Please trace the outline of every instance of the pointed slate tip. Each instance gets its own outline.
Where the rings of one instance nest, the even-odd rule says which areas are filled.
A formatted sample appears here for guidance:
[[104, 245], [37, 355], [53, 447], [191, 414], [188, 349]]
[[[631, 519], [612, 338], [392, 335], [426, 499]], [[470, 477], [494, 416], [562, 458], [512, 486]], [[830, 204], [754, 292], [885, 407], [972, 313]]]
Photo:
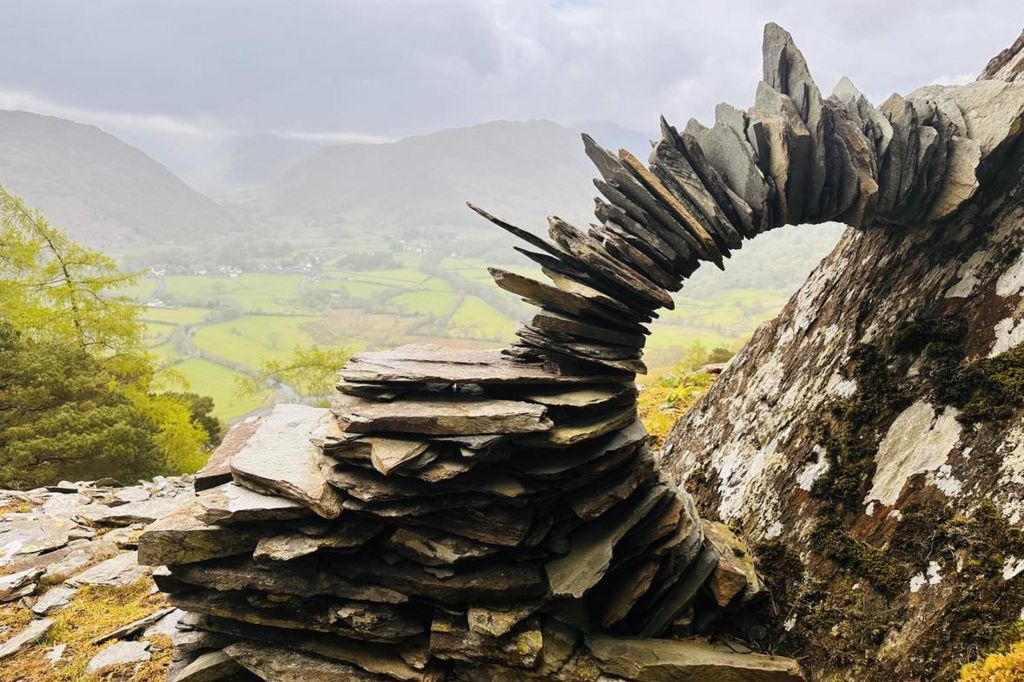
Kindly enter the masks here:
[[843, 98], [848, 97], [855, 99], [855, 100], [862, 96], [862, 94], [848, 77], [842, 76], [836, 84], [832, 93], [834, 96]]

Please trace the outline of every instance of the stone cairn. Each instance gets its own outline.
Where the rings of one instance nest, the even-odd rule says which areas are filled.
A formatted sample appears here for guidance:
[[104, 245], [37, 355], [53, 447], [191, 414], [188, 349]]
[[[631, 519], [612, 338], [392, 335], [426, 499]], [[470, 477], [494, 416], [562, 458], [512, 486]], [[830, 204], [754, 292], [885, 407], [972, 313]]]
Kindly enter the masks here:
[[[683, 133], [665, 123], [646, 165], [624, 149], [615, 155], [584, 135], [585, 150], [600, 172], [595, 224], [585, 231], [552, 217], [549, 241], [473, 207], [475, 211], [528, 244], [516, 249], [540, 266], [550, 283], [491, 268], [496, 284], [541, 308], [504, 351], [469, 351], [415, 346], [358, 355], [344, 367], [338, 396], [330, 410], [287, 404], [235, 428], [198, 478], [196, 500], [149, 527], [140, 538], [139, 561], [164, 567], [154, 576], [173, 604], [187, 611], [178, 637], [173, 679], [358, 680], [797, 680], [802, 674], [791, 660], [738, 651], [737, 639], [756, 640], [759, 626], [753, 614], [764, 595], [746, 547], [721, 524], [701, 522], [688, 495], [661, 477], [636, 412], [634, 374], [645, 371], [641, 358], [648, 324], [703, 260], [720, 265], [745, 239], [782, 224], [840, 220], [856, 226], [915, 223], [948, 215], [976, 190], [975, 170], [985, 143], [967, 135], [972, 123], [956, 103], [965, 89], [950, 88], [905, 99], [895, 95], [877, 110], [845, 80], [824, 100], [788, 33], [771, 24], [765, 30], [763, 81], [749, 112], [720, 104], [712, 129], [691, 121]], [[731, 648], [692, 638], [695, 633], [733, 639]]]

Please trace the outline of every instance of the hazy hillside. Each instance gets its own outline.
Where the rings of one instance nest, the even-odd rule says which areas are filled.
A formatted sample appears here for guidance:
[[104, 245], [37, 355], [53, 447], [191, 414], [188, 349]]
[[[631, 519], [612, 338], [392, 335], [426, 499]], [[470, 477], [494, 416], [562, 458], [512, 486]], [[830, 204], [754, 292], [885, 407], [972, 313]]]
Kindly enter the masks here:
[[296, 221], [327, 227], [346, 225], [382, 229], [440, 226], [482, 226], [482, 221], [466, 209], [463, 203], [469, 199], [513, 220], [543, 228], [546, 216], [553, 211], [578, 222], [591, 219], [593, 188], [590, 181], [594, 171], [585, 155], [577, 132], [548, 121], [496, 122], [408, 138], [390, 144], [350, 144], [327, 147], [298, 163], [262, 191], [253, 193], [244, 205], [263, 217]]
[[223, 230], [230, 222], [225, 212], [208, 198], [190, 188], [160, 164], [140, 151], [95, 127], [53, 117], [18, 111], [0, 111], [0, 183], [44, 213], [51, 222], [69, 232], [73, 238], [95, 246], [113, 248], [139, 243], [185, 241]]

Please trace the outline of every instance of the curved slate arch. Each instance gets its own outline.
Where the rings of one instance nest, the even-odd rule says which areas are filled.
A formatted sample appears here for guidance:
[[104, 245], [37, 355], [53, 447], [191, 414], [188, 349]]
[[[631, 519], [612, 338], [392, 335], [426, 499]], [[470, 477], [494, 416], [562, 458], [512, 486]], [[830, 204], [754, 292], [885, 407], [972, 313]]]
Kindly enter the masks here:
[[691, 119], [681, 132], [661, 118], [661, 138], [654, 143], [646, 165], [626, 149], [614, 154], [584, 134], [584, 149], [599, 171], [595, 212], [598, 222], [581, 230], [556, 217], [549, 218], [549, 242], [469, 204], [474, 211], [533, 246], [515, 248], [539, 265], [552, 280], [551, 285], [491, 268], [496, 284], [540, 307], [541, 312], [518, 330], [519, 341], [505, 351], [509, 356], [566, 364], [589, 362], [627, 372], [645, 372], [642, 357], [644, 326], [657, 316], [657, 308], [674, 308], [671, 296], [704, 261], [724, 269], [725, 259], [747, 239], [784, 225], [838, 221], [857, 228], [890, 227], [940, 221], [950, 216], [976, 192], [979, 163], [998, 146], [983, 130], [987, 112], [979, 112], [978, 103], [995, 94], [964, 88], [927, 87], [904, 98], [895, 94], [877, 109], [844, 77], [829, 97], [823, 98], [790, 34], [774, 23], [764, 28], [763, 75], [752, 106], [747, 112], [723, 103], [717, 106], [715, 125], [707, 127]]

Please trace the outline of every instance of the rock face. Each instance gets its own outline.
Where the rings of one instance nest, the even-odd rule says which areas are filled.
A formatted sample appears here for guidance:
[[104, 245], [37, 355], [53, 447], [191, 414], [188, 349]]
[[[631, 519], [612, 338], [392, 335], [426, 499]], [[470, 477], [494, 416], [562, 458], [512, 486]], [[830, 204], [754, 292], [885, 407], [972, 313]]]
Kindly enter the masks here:
[[[1019, 619], [1024, 602], [1024, 402], [1024, 202], [1022, 128], [1024, 37], [990, 63], [977, 83], [954, 87], [929, 87], [885, 103], [880, 121], [848, 86], [832, 97], [885, 154], [876, 157], [878, 193], [873, 214], [879, 229], [850, 229], [775, 320], [761, 327], [698, 406], [678, 422], [660, 455], [663, 469], [692, 492], [702, 515], [744, 530], [780, 615], [760, 643], [799, 658], [814, 678], [876, 681], [953, 679], [961, 665]], [[946, 183], [934, 186], [929, 173], [897, 185], [891, 180], [925, 164], [945, 169]], [[836, 216], [860, 226], [848, 210]]]

